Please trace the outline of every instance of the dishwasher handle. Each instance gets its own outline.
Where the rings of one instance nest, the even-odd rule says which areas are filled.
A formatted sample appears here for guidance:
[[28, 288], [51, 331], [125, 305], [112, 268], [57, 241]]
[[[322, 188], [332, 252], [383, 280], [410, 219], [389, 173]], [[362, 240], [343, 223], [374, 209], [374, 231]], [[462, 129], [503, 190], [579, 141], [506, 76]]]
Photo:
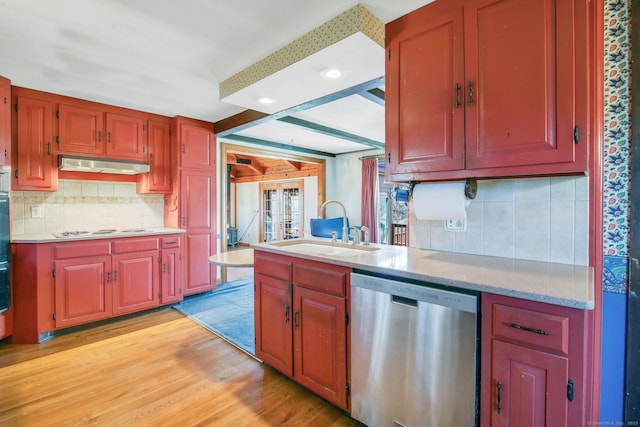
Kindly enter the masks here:
[[418, 308], [418, 302], [417, 300], [404, 297], [396, 295], [391, 295], [391, 302], [393, 303], [402, 305], [414, 308]]

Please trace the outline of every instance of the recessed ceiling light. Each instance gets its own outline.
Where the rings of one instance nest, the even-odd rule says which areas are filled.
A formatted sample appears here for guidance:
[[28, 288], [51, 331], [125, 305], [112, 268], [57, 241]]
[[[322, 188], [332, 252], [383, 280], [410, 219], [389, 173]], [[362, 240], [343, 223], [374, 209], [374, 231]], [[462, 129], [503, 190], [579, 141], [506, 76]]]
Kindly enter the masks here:
[[334, 67], [330, 67], [320, 72], [321, 76], [327, 79], [337, 79], [341, 77], [342, 77], [343, 73], [339, 68]]
[[276, 103], [277, 101], [276, 99], [268, 97], [261, 97], [257, 100], [262, 104], [269, 105]]

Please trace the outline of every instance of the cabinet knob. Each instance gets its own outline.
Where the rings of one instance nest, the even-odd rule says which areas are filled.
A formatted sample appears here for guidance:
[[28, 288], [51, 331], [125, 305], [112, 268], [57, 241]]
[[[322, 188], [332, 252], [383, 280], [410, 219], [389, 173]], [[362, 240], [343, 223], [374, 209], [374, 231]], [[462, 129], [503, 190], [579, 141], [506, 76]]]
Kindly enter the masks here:
[[468, 104], [471, 105], [474, 103], [473, 96], [473, 82], [470, 80], [468, 83]]

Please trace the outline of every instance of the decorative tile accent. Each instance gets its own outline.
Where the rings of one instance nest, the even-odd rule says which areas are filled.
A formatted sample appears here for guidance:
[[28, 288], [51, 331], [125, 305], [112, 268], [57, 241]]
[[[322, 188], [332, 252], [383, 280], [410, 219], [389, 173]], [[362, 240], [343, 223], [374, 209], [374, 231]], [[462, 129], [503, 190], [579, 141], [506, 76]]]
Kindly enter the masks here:
[[329, 46], [358, 32], [362, 33], [384, 48], [384, 23], [364, 7], [360, 3], [334, 18], [243, 70], [223, 81], [219, 85], [220, 100], [266, 77], [291, 65]]
[[630, 15], [630, 2], [626, 0], [608, 0], [605, 5], [604, 50], [605, 54], [604, 63], [605, 72], [604, 87], [604, 185], [603, 196], [604, 200], [603, 217], [603, 255], [607, 256], [624, 257], [628, 255], [629, 225], [629, 186], [630, 124], [630, 93], [629, 89], [630, 67], [629, 59], [631, 46], [629, 37]]
[[627, 257], [603, 256], [603, 287], [605, 291], [619, 293], [626, 293], [628, 285], [629, 267]]

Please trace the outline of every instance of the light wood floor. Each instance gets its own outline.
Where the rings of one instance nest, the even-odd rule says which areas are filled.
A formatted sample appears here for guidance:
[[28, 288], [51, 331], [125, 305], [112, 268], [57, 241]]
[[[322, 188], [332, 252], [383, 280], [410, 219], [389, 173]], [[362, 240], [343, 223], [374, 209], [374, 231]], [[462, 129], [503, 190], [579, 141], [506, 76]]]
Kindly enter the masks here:
[[270, 368], [253, 359], [176, 311], [167, 308], [59, 336], [39, 345], [0, 344], [0, 426], [205, 426], [354, 426], [359, 424], [347, 415]]

